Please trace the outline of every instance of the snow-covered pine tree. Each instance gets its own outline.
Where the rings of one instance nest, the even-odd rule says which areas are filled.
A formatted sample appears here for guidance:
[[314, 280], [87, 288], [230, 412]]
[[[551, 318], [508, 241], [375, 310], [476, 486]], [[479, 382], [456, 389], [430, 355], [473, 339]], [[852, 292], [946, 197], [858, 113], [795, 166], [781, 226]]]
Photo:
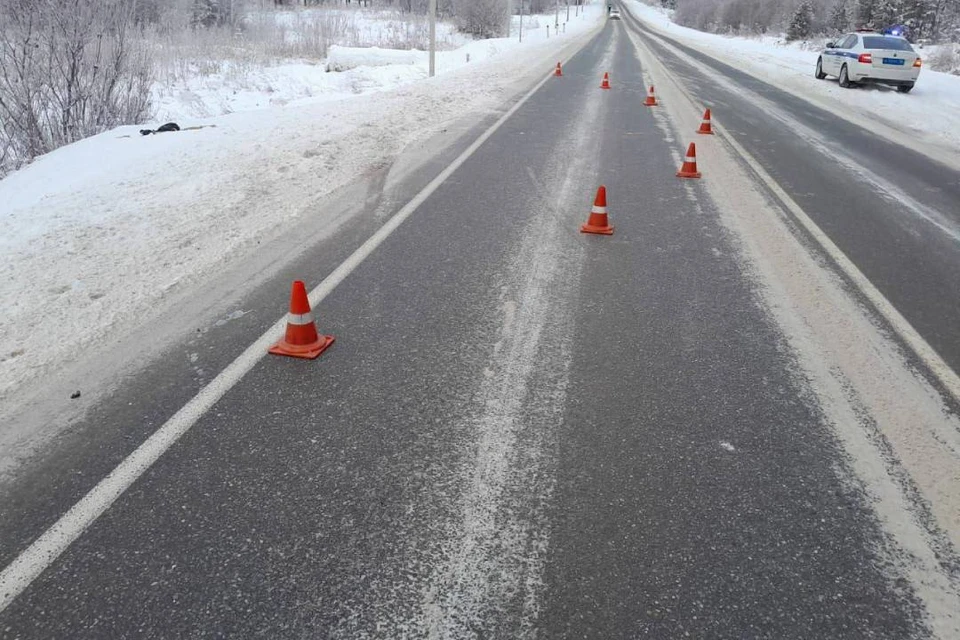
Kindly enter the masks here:
[[192, 20], [195, 25], [209, 27], [214, 26], [217, 22], [218, 5], [216, 0], [195, 0], [192, 15]]
[[242, 15], [244, 0], [194, 0], [193, 9], [193, 25], [208, 27], [231, 24]]
[[838, 4], [834, 5], [831, 11], [828, 26], [831, 31], [838, 33], [843, 33], [849, 30], [850, 26], [850, 19], [845, 0], [841, 0]]
[[869, 28], [874, 26], [874, 17], [876, 0], [857, 0], [856, 19], [856, 26]]
[[798, 40], [807, 38], [812, 34], [813, 20], [813, 12], [811, 4], [808, 0], [803, 0], [798, 6], [792, 18], [787, 30], [787, 40]]
[[874, 6], [873, 17], [874, 27], [880, 29], [893, 25], [899, 24], [903, 24], [904, 20], [903, 12], [904, 6], [903, 0], [878, 0]]
[[922, 38], [927, 38], [931, 36], [935, 26], [938, 2], [934, 0], [903, 0], [902, 11], [902, 24], [909, 25], [909, 36], [912, 41]]
[[923, 17], [923, 32], [920, 37], [932, 39], [937, 39], [939, 34], [939, 28], [941, 21], [942, 9], [945, 3], [944, 0], [930, 0], [927, 4]]
[[938, 12], [936, 16], [936, 27], [934, 35], [941, 41], [956, 43], [960, 43], [960, 0], [944, 0], [938, 4]]

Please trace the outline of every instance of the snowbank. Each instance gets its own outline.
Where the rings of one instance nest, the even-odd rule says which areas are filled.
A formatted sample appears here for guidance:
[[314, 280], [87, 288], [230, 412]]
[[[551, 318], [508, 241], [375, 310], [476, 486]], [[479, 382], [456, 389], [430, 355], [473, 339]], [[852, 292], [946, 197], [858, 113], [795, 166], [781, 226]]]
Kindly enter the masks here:
[[856, 89], [841, 89], [833, 77], [823, 81], [816, 80], [813, 75], [821, 43], [787, 43], [781, 38], [768, 37], [748, 38], [711, 34], [676, 25], [670, 18], [671, 11], [647, 5], [637, 0], [627, 0], [631, 12], [654, 29], [680, 42], [818, 105], [861, 123], [872, 122], [871, 126], [877, 126], [877, 117], [886, 126], [913, 136], [919, 136], [923, 144], [956, 150], [960, 145], [960, 77], [924, 69], [913, 91], [909, 94], [901, 94], [885, 87], [864, 86]]
[[925, 47], [921, 52], [925, 60], [929, 61], [937, 71], [949, 74], [960, 76], [960, 44], [944, 44]]
[[414, 65], [423, 62], [427, 53], [416, 50], [409, 50], [383, 49], [378, 47], [360, 48], [339, 46], [335, 45], [330, 48], [327, 59], [326, 70], [340, 72], [364, 66], [373, 67], [396, 65]]
[[413, 64], [356, 67], [345, 73], [327, 73], [324, 64], [301, 62], [266, 67], [240, 73], [229, 68], [223, 73], [195, 77], [173, 87], [157, 88], [153, 101], [157, 105], [156, 122], [177, 121], [190, 118], [205, 118], [295, 104], [340, 100], [347, 96], [391, 89], [427, 77], [426, 71]]
[[[131, 331], [173, 292], [179, 292], [256, 250], [257, 244], [277, 234], [320, 198], [397, 155], [402, 149], [467, 114], [495, 111], [518, 79], [538, 68], [549, 74], [559, 51], [602, 21], [602, 5], [594, 3], [583, 18], [571, 19], [563, 36], [525, 33], [523, 43], [505, 39], [474, 42], [439, 57], [437, 78], [427, 79], [426, 60], [379, 67], [363, 66], [344, 73], [326, 73], [321, 65], [285, 65], [248, 79], [246, 93], [235, 94], [222, 85], [196, 86], [188, 96], [168, 96], [159, 121], [176, 120], [185, 131], [141, 137], [135, 127], [122, 127], [56, 150], [0, 181], [0, 407], [12, 403], [19, 388], [123, 333]], [[208, 107], [220, 105], [231, 114], [200, 118]], [[273, 81], [281, 88], [273, 91], [258, 83]]]

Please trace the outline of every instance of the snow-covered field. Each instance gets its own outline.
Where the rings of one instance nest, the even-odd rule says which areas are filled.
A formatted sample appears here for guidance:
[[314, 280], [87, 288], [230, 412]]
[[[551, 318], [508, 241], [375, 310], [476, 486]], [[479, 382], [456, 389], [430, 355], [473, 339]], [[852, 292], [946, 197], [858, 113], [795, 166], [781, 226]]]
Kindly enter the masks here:
[[[158, 122], [188, 118], [203, 118], [288, 105], [311, 104], [332, 100], [340, 100], [347, 96], [386, 90], [428, 77], [428, 52], [414, 49], [401, 50], [376, 47], [348, 47], [334, 44], [325, 60], [289, 62], [250, 69], [236, 68], [227, 62], [219, 73], [192, 77], [182, 82], [157, 88], [154, 100], [158, 107], [156, 118]], [[454, 50], [438, 51], [436, 57], [437, 74], [444, 74], [494, 58], [499, 58], [516, 43], [502, 39], [473, 41], [469, 40]], [[530, 42], [546, 41], [545, 34], [538, 31]]]
[[[153, 96], [157, 120], [164, 121], [187, 117], [207, 117], [284, 105], [306, 98], [332, 98], [395, 86], [426, 76], [424, 63], [421, 68], [409, 64], [415, 60], [425, 61], [425, 53], [416, 49], [426, 47], [428, 36], [426, 19], [396, 12], [353, 9], [297, 9], [284, 12], [272, 12], [254, 16], [254, 24], [261, 26], [259, 41], [234, 46], [234, 42], [179, 43], [180, 55], [169, 60], [161, 56], [160, 80], [154, 85]], [[332, 53], [345, 50], [378, 51], [394, 68], [386, 72], [372, 64], [348, 74], [320, 74], [317, 69], [328, 70]], [[438, 22], [437, 39], [441, 69], [452, 70], [455, 50], [470, 45], [473, 39], [457, 32], [451, 23]], [[325, 58], [308, 55], [329, 39], [332, 44], [330, 54]], [[273, 31], [263, 34], [263, 25], [270, 25]]]
[[[239, 98], [213, 87], [199, 102], [191, 96], [170, 98], [158, 123], [170, 119], [191, 130], [141, 137], [136, 126], [122, 127], [56, 150], [0, 181], [0, 407], [13, 403], [25, 383], [55, 371], [92, 348], [116, 340], [154, 312], [169, 295], [180, 292], [254, 251], [258, 243], [278, 235], [320, 198], [390, 160], [410, 144], [423, 140], [464, 115], [490, 113], [515, 91], [518, 78], [551, 71], [560, 52], [600, 24], [603, 5], [595, 3], [567, 25], [565, 34], [547, 37], [544, 29], [525, 32], [522, 45], [514, 39], [474, 41], [439, 55], [438, 77], [428, 80], [425, 56], [411, 53], [405, 64], [355, 67], [343, 73], [326, 73], [324, 65], [289, 65], [262, 72], [266, 83], [285, 78], [282, 92], [263, 86]], [[223, 101], [225, 115], [210, 115], [214, 93]], [[256, 77], [246, 80], [248, 87], [258, 87]]]
[[[259, 45], [239, 56], [233, 55], [233, 43], [220, 43], [216, 52], [225, 59], [184, 64], [182, 60], [163, 72], [152, 93], [158, 122], [188, 118], [203, 118], [291, 104], [308, 99], [338, 100], [345, 96], [388, 89], [427, 77], [427, 26], [425, 20], [411, 22], [411, 16], [399, 16], [394, 12], [302, 9], [268, 16], [270, 20], [278, 22], [285, 31], [272, 37], [290, 42], [311, 35], [312, 27], [324, 23], [320, 18], [337, 17], [337, 37], [325, 58], [270, 59], [270, 48]], [[507, 48], [502, 40], [475, 40], [456, 31], [450, 23], [437, 24], [437, 71], [441, 74], [500, 55]], [[553, 24], [554, 16], [524, 16], [525, 41], [540, 42], [546, 40], [546, 27]], [[512, 33], [518, 33], [520, 17], [514, 15]], [[571, 29], [578, 29], [583, 20], [572, 17]], [[339, 73], [318, 73], [318, 70], [335, 71]], [[209, 52], [197, 51], [199, 57]]]
[[[924, 69], [913, 91], [908, 95], [883, 87], [862, 86], [855, 89], [841, 89], [834, 78], [820, 81], [813, 78], [820, 43], [785, 42], [783, 38], [765, 37], [749, 38], [711, 34], [676, 25], [670, 18], [670, 11], [634, 0], [627, 0], [631, 12], [653, 28], [687, 45], [842, 116], [867, 126], [882, 125], [899, 131], [931, 149], [960, 150], [960, 77]], [[921, 58], [928, 55], [921, 50]]]

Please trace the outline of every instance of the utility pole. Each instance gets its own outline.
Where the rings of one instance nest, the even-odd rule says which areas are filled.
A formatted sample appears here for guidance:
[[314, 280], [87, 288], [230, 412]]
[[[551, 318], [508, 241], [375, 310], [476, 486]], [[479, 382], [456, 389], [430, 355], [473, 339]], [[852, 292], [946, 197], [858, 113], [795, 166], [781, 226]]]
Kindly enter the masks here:
[[512, 0], [507, 0], [507, 14], [506, 35], [507, 39], [511, 37], [512, 15], [513, 4]]
[[519, 35], [519, 40], [522, 44], [523, 27], [524, 7], [523, 0], [520, 0], [520, 12]]
[[566, 0], [566, 21], [569, 22], [570, 16], [570, 0]]
[[560, 0], [556, 0], [555, 5], [556, 9], [555, 20], [555, 33], [559, 31], [559, 16], [560, 4]]
[[435, 58], [436, 54], [436, 22], [437, 0], [430, 0], [429, 5], [429, 35], [430, 39], [429, 52], [429, 76], [434, 78], [436, 70]]

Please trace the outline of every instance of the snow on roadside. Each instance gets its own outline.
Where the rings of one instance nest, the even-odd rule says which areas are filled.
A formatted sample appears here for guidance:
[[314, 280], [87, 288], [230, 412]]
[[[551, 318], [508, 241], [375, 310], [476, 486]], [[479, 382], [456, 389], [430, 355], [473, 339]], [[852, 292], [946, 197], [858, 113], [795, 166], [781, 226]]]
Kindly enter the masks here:
[[[291, 224], [318, 199], [396, 156], [403, 148], [467, 114], [497, 109], [518, 79], [540, 67], [548, 73], [559, 50], [596, 27], [602, 16], [602, 6], [592, 3], [582, 19], [571, 19], [563, 36], [527, 33], [522, 44], [507, 39], [480, 41], [450, 54], [464, 61], [439, 66], [440, 76], [427, 80], [425, 63], [354, 69], [364, 95], [343, 91], [291, 100], [285, 105], [245, 105], [257, 109], [204, 119], [177, 117], [180, 126], [203, 128], [141, 138], [136, 127], [122, 127], [54, 151], [0, 181], [0, 383], [0, 404], [6, 404], [23, 384], [51, 372], [117, 332], [128, 331], [175, 290], [180, 291], [256, 249], [256, 245]], [[311, 70], [325, 77], [347, 74], [327, 74], [318, 65]], [[358, 77], [371, 80], [366, 89]]]
[[[671, 21], [671, 11], [645, 4], [639, 0], [627, 0], [632, 13], [654, 29], [682, 43], [827, 109], [835, 111], [851, 108], [856, 110], [852, 119], [870, 127], [868, 118], [881, 119], [887, 126], [920, 138], [923, 143], [939, 147], [957, 149], [960, 145], [960, 77], [923, 69], [915, 88], [910, 94], [902, 94], [884, 87], [863, 86], [856, 89], [841, 89], [833, 77], [820, 82], [813, 76], [819, 50], [800, 43], [785, 43], [782, 38], [766, 37], [749, 38], [712, 34], [680, 26]], [[841, 112], [845, 116], [851, 118], [850, 112]]]
[[[255, 16], [257, 23], [275, 25], [282, 33], [274, 35], [291, 45], [299, 39], [312, 37], [327, 22], [342, 23], [343, 32], [330, 35], [339, 43], [332, 45], [327, 59], [306, 58], [274, 58], [265, 51], [263, 42], [251, 42], [241, 55], [223, 60], [203, 60], [202, 64], [193, 63], [186, 72], [175, 64], [162, 73], [152, 92], [156, 119], [162, 122], [187, 117], [208, 117], [284, 105], [306, 98], [338, 99], [343, 96], [391, 88], [426, 76], [426, 63], [416, 67], [423, 54], [410, 46], [427, 38], [426, 19], [394, 12], [353, 9], [316, 9], [299, 7], [289, 11], [269, 11]], [[364, 63], [333, 69], [339, 71], [358, 67], [395, 66], [391, 73], [363, 68], [344, 75], [319, 73], [329, 69], [328, 60], [335, 51], [345, 49], [368, 52]], [[451, 51], [472, 43], [473, 38], [457, 32], [451, 23], [437, 22], [437, 44], [443, 58]]]
[[[300, 103], [341, 99], [345, 96], [387, 90], [428, 77], [428, 52], [415, 49], [392, 49], [377, 47], [353, 47], [332, 45], [325, 61], [308, 61], [290, 62], [253, 68], [238, 63], [224, 63], [222, 70], [216, 73], [195, 76], [186, 81], [155, 87], [156, 122], [178, 121], [184, 118], [202, 118]], [[436, 62], [437, 73], [442, 75], [501, 55], [516, 48], [520, 44], [512, 39], [468, 40], [461, 38], [465, 42], [455, 50], [437, 51]], [[545, 29], [539, 26], [549, 19], [552, 26], [553, 16], [526, 16], [525, 43], [542, 43], [547, 40]], [[570, 35], [578, 33], [584, 21], [571, 16]], [[537, 25], [537, 29], [529, 30], [531, 24]], [[448, 34], [447, 42], [456, 40]]]
[[391, 89], [426, 77], [426, 72], [417, 65], [400, 63], [390, 65], [360, 66], [343, 73], [326, 73], [326, 65], [311, 60], [268, 66], [247, 71], [235, 70], [228, 63], [222, 73], [193, 77], [188, 81], [155, 90], [156, 122], [180, 121], [186, 118], [205, 118], [309, 102], [340, 100], [348, 96]]

